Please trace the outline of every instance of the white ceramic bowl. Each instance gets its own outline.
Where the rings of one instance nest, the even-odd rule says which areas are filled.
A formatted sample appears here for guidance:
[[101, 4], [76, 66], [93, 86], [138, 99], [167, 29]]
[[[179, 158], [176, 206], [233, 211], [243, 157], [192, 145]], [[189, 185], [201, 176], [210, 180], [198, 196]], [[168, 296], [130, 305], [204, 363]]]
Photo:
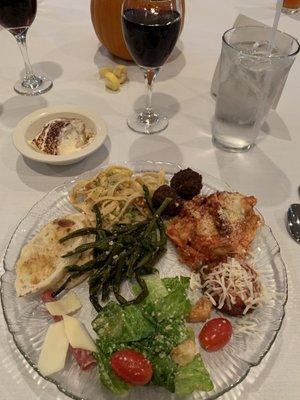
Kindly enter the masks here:
[[[104, 120], [94, 111], [80, 106], [72, 105], [59, 105], [61, 106], [48, 107], [38, 110], [30, 114], [21, 120], [13, 132], [13, 141], [16, 148], [23, 156], [35, 161], [49, 164], [66, 165], [78, 162], [96, 151], [103, 143], [107, 135], [107, 129]], [[37, 151], [30, 146], [29, 142], [40, 133], [45, 124], [52, 120], [59, 118], [80, 118], [95, 134], [94, 140], [85, 147], [67, 155], [50, 155]]]

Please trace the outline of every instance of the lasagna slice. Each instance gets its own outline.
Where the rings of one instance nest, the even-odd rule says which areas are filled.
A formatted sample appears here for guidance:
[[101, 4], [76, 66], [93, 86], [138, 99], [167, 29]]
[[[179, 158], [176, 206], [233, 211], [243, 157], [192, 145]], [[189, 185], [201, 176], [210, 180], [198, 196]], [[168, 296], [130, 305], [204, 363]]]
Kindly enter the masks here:
[[248, 251], [250, 246], [261, 223], [261, 219], [255, 212], [253, 208], [256, 203], [256, 198], [252, 196], [245, 196], [239, 193], [223, 192], [217, 192], [207, 196], [196, 196], [190, 201], [185, 202], [180, 214], [171, 221], [167, 229], [167, 234], [177, 248], [181, 260], [193, 269], [197, 269], [204, 264], [219, 261], [229, 257], [244, 258]]

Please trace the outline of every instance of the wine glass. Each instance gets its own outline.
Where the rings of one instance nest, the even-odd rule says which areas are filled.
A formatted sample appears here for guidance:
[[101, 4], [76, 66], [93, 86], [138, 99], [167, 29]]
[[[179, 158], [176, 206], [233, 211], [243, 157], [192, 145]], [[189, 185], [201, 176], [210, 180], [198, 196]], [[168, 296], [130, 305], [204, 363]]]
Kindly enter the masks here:
[[27, 32], [35, 18], [37, 7], [37, 0], [0, 0], [0, 24], [10, 32], [15, 38], [22, 54], [25, 66], [25, 74], [22, 80], [20, 80], [15, 84], [14, 89], [18, 94], [32, 96], [41, 94], [46, 92], [52, 88], [53, 82], [45, 77], [35, 75], [29, 60], [26, 43]]
[[161, 67], [166, 61], [171, 53], [176, 43], [180, 33], [181, 26], [182, 4], [182, 0], [124, 0], [122, 8], [122, 25], [124, 38], [129, 51], [136, 64], [142, 69], [145, 79], [147, 94], [146, 104], [145, 109], [129, 117], [127, 121], [129, 127], [135, 131], [141, 133], [150, 134], [164, 130], [168, 125], [168, 118], [153, 110], [151, 100], [154, 81]]

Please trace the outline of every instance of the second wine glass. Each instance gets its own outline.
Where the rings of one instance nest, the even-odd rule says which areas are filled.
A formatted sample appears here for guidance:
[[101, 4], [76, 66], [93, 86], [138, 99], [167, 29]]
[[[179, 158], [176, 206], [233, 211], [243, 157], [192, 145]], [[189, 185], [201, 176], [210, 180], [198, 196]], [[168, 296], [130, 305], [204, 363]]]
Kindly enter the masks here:
[[146, 134], [150, 134], [164, 130], [168, 125], [168, 118], [153, 110], [152, 105], [152, 96], [153, 84], [161, 66], [165, 63], [175, 46], [180, 33], [181, 26], [182, 4], [182, 0], [124, 0], [122, 10], [122, 25], [124, 38], [129, 51], [137, 65], [141, 68], [144, 74], [147, 92], [146, 108], [128, 118], [128, 126], [135, 131]]
[[53, 84], [51, 80], [43, 76], [36, 75], [33, 70], [28, 55], [26, 41], [27, 31], [35, 19], [37, 8], [37, 0], [0, 0], [0, 24], [10, 32], [15, 38], [22, 54], [25, 66], [25, 73], [23, 79], [19, 80], [14, 86], [14, 90], [19, 94], [23, 95], [32, 96], [43, 94], [52, 88]]

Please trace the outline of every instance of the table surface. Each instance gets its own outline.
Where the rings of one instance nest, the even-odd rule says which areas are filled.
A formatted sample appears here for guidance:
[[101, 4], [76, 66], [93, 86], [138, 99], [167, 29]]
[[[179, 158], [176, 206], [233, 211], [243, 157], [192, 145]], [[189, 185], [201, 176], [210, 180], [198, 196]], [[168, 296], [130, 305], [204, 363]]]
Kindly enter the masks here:
[[[126, 118], [143, 100], [142, 74], [134, 64], [128, 67], [130, 80], [118, 94], [107, 91], [97, 75], [98, 67], [116, 62], [99, 44], [92, 27], [89, 14], [89, 0], [40, 0], [36, 19], [28, 34], [29, 49], [35, 69], [48, 75], [54, 80], [54, 89], [41, 97], [27, 98], [16, 95], [11, 88], [23, 67], [15, 40], [4, 29], [0, 33], [1, 52], [0, 75], [0, 196], [2, 205], [0, 209], [0, 253], [2, 254], [18, 222], [45, 193], [70, 178], [104, 163], [128, 160], [163, 160], [187, 165], [207, 172], [225, 181], [237, 190], [257, 196], [259, 208], [279, 241], [287, 268], [289, 283], [289, 297], [283, 326], [270, 352], [258, 367], [253, 368], [245, 380], [221, 399], [298, 399], [300, 395], [299, 362], [300, 354], [300, 246], [291, 240], [285, 229], [284, 216], [289, 204], [299, 201], [297, 189], [300, 183], [300, 164], [299, 160], [300, 142], [299, 128], [300, 58], [296, 60], [277, 109], [268, 116], [264, 134], [250, 152], [242, 154], [227, 153], [214, 148], [211, 142], [211, 121], [214, 111], [214, 101], [210, 95], [210, 84], [220, 50], [222, 33], [232, 25], [237, 15], [241, 13], [270, 25], [274, 18], [275, 0], [230, 0], [222, 1], [188, 0], [186, 22], [183, 33], [173, 54], [161, 73], [155, 87], [154, 104], [164, 108], [171, 121], [168, 129], [161, 134], [145, 136], [134, 133], [126, 125]], [[77, 104], [95, 108], [107, 122], [109, 135], [103, 147], [89, 158], [73, 166], [57, 167], [38, 164], [25, 159], [15, 150], [12, 141], [12, 132], [17, 123], [27, 114], [42, 107], [59, 104]], [[0, 313], [0, 399], [63, 400], [68, 399], [51, 384], [45, 381], [30, 369], [14, 345]], [[279, 28], [299, 38], [300, 34], [300, 14], [293, 17], [282, 15]]]

